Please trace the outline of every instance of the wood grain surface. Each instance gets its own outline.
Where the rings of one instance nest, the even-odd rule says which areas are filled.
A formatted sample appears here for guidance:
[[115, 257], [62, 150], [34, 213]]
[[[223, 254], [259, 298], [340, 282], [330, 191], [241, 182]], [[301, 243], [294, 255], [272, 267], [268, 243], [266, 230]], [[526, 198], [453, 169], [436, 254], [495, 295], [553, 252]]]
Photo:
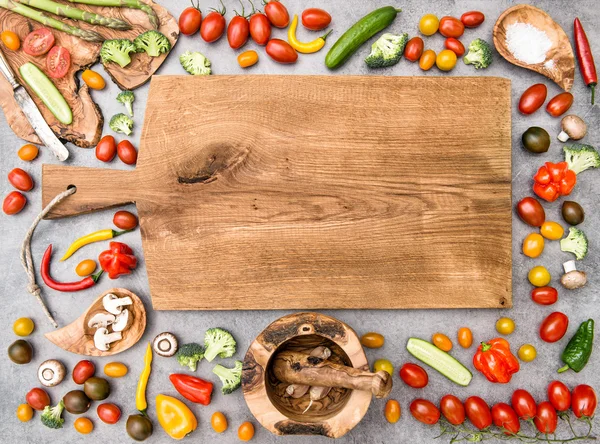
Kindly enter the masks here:
[[[32, 62], [46, 72], [45, 56], [36, 57], [27, 55], [23, 50], [11, 51], [4, 48], [4, 53], [9, 63], [22, 85], [26, 87], [49, 125], [58, 137], [84, 148], [94, 147], [100, 139], [103, 125], [103, 115], [91, 97], [88, 87], [76, 77], [78, 72], [98, 62], [101, 44], [91, 43], [51, 28], [57, 45], [67, 48], [71, 55], [71, 67], [63, 79], [51, 79], [65, 98], [73, 113], [73, 122], [69, 126], [60, 123], [23, 81], [17, 69], [26, 62]], [[78, 9], [93, 11], [105, 16], [120, 18], [132, 24], [133, 28], [127, 31], [121, 31], [62, 18], [64, 22], [86, 29], [92, 29], [108, 39], [119, 38], [132, 39], [151, 27], [145, 13], [136, 9], [109, 7], [95, 7], [76, 3]], [[132, 63], [123, 69], [113, 62], [105, 66], [106, 73], [123, 89], [134, 89], [148, 81], [166, 58], [166, 53], [154, 59], [143, 53], [132, 55]], [[0, 103], [9, 124], [18, 137], [34, 143], [40, 143], [39, 139], [14, 100], [11, 87], [4, 77], [0, 75]], [[17, 33], [22, 41], [33, 30], [43, 26], [39, 23], [9, 11], [0, 9], [0, 30], [8, 29]], [[159, 30], [168, 37], [172, 44], [176, 43], [179, 34], [177, 22], [166, 9], [150, 0], [144, 0], [152, 6], [160, 20]]]
[[511, 145], [510, 80], [495, 78], [433, 78], [278, 76], [153, 77], [151, 85], [137, 167], [134, 172], [50, 166], [43, 168], [43, 204], [71, 184], [77, 186], [77, 192], [58, 206], [48, 217], [70, 216], [132, 201], [137, 203], [154, 309], [262, 309], [511, 307]]

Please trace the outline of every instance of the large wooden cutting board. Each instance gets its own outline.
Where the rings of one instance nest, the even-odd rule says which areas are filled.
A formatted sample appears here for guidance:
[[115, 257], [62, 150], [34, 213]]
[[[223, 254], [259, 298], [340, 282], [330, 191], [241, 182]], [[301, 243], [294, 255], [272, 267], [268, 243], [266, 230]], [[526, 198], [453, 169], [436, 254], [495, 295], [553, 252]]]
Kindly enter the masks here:
[[511, 124], [509, 80], [496, 78], [437, 78], [310, 76], [153, 77], [150, 90], [136, 171], [123, 171], [43, 165], [43, 204], [72, 184], [78, 189], [48, 216], [69, 216], [136, 201], [154, 309], [263, 309], [511, 307]]

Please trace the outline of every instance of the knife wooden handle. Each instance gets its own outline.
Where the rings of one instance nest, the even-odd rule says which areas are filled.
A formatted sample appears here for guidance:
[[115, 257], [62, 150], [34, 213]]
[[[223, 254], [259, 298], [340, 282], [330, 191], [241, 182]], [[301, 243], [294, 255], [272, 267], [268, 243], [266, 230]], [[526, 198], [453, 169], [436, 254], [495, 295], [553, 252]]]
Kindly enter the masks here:
[[17, 81], [13, 71], [8, 63], [8, 62], [1, 49], [0, 50], [0, 71], [4, 76], [10, 84], [13, 90], [17, 88], [20, 84]]

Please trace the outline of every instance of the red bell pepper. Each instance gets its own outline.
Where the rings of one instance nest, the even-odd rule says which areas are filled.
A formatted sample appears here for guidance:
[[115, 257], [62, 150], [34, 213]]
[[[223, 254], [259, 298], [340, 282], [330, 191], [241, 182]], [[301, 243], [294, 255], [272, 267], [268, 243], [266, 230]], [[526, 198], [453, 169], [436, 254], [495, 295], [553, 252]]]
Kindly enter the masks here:
[[132, 270], [136, 268], [137, 264], [137, 260], [133, 253], [132, 249], [124, 243], [116, 242], [110, 242], [109, 246], [109, 250], [103, 251], [99, 256], [99, 260], [101, 267], [104, 271], [108, 272], [110, 279], [115, 279], [122, 275], [130, 274]]
[[539, 197], [547, 201], [551, 202], [555, 201], [558, 197], [569, 195], [573, 189], [577, 181], [576, 173], [568, 168], [568, 162], [560, 162], [555, 164], [547, 161], [538, 171], [533, 178], [534, 180], [533, 191]]
[[103, 271], [87, 277], [79, 281], [65, 283], [54, 280], [50, 274], [50, 261], [52, 253], [52, 244], [50, 244], [44, 254], [42, 260], [40, 272], [43, 280], [47, 286], [55, 290], [65, 292], [72, 292], [86, 289], [94, 286], [97, 282]]
[[476, 369], [483, 373], [489, 381], [496, 383], [508, 383], [511, 379], [513, 374], [519, 371], [520, 367], [518, 360], [510, 351], [510, 345], [504, 338], [496, 338], [489, 341], [481, 343], [473, 359], [473, 364]]
[[171, 374], [169, 378], [175, 388], [183, 397], [192, 402], [204, 405], [209, 405], [211, 401], [211, 396], [213, 389], [213, 384], [209, 382], [196, 377], [184, 374]]

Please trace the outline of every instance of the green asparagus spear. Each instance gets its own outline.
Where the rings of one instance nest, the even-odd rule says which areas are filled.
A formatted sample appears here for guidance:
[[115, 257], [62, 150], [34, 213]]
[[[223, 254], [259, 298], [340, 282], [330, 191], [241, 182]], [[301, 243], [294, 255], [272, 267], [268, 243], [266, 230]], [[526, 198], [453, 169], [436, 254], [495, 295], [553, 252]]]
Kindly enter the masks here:
[[47, 26], [91, 42], [102, 42], [106, 39], [101, 35], [93, 31], [80, 29], [62, 22], [51, 17], [42, 12], [11, 0], [0, 0], [0, 7], [41, 23]]
[[68, 0], [69, 2], [104, 7], [122, 7], [142, 10], [142, 11], [146, 13], [153, 28], [158, 29], [159, 25], [159, 21], [157, 16], [151, 6], [139, 0]]

